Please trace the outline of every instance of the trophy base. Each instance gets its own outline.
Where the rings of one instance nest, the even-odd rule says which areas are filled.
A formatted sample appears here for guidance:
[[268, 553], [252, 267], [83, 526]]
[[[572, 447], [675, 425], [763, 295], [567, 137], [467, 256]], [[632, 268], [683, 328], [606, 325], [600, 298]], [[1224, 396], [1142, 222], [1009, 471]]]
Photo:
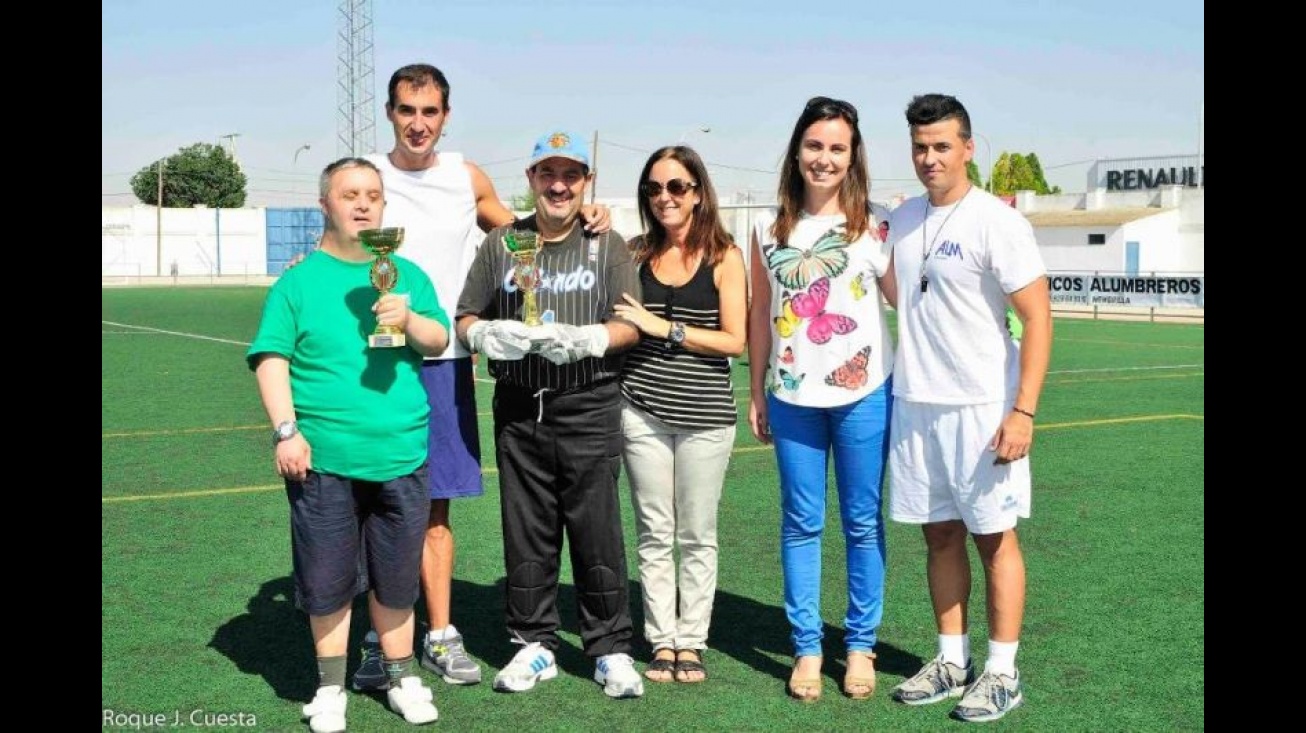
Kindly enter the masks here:
[[387, 333], [374, 333], [369, 336], [368, 341], [369, 348], [391, 348], [402, 347], [406, 345], [406, 336], [402, 333], [391, 334]]

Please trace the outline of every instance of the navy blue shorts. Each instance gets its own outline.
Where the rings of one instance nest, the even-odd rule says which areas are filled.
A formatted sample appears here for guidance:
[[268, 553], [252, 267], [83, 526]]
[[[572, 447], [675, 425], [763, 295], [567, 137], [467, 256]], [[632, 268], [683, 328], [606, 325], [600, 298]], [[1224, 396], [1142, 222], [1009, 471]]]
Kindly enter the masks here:
[[[286, 489], [291, 511], [291, 533], [296, 606], [311, 616], [325, 616], [350, 604], [355, 596], [371, 588], [383, 606], [398, 609], [411, 607], [418, 598], [420, 566], [430, 507], [425, 464], [412, 473], [383, 482], [357, 481], [335, 475], [309, 471], [304, 483], [286, 480]], [[360, 549], [366, 546], [366, 557], [360, 559]]]
[[429, 483], [431, 500], [479, 496], [483, 494], [480, 459], [480, 450], [472, 359], [466, 358], [424, 361], [420, 376], [426, 389], [431, 412], [429, 424]]

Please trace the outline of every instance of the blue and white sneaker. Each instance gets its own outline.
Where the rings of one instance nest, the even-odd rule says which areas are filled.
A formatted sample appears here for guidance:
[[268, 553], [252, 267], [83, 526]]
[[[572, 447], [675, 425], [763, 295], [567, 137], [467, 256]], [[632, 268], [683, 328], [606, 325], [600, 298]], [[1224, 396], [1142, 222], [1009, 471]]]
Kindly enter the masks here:
[[537, 642], [525, 643], [524, 648], [518, 651], [508, 665], [497, 673], [493, 682], [493, 690], [505, 692], [518, 692], [531, 690], [538, 681], [554, 679], [559, 674], [553, 653]]
[[1017, 670], [1014, 677], [991, 672], [986, 670], [976, 681], [967, 688], [959, 703], [950, 714], [953, 718], [967, 722], [989, 722], [998, 720], [1022, 704], [1023, 700], [1022, 687]]
[[634, 661], [628, 654], [620, 653], [601, 655], [596, 661], [594, 680], [603, 687], [604, 692], [607, 696], [619, 699], [640, 697], [643, 693], [643, 680], [634, 667]]

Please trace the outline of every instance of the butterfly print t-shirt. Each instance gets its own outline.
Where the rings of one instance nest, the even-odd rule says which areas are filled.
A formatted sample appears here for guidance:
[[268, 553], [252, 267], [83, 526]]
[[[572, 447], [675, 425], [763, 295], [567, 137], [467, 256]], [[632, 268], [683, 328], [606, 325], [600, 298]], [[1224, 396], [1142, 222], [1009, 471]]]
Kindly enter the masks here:
[[777, 243], [770, 231], [774, 215], [765, 217], [755, 227], [763, 261], [752, 265], [765, 267], [770, 279], [772, 340], [768, 389], [780, 400], [800, 406], [829, 407], [853, 403], [881, 386], [891, 372], [894, 354], [876, 278], [885, 273], [890, 259], [883, 224], [888, 221], [888, 212], [877, 205], [873, 208], [869, 231], [852, 243], [845, 241], [844, 216], [805, 216], [799, 220], [786, 243]]

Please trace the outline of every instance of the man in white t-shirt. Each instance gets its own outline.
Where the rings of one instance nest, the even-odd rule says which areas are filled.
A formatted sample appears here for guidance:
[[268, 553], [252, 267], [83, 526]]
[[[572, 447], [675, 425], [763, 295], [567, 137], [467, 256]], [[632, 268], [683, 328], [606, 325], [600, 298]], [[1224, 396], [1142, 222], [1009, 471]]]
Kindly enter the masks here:
[[[890, 434], [890, 516], [895, 521], [922, 525], [928, 553], [927, 574], [939, 635], [939, 655], [893, 691], [894, 700], [915, 706], [961, 697], [951, 716], [972, 723], [999, 719], [1024, 701], [1015, 659], [1025, 604], [1025, 566], [1015, 530], [1018, 519], [1030, 517], [1030, 452], [1035, 415], [1050, 356], [1052, 329], [1047, 275], [1029, 223], [1021, 214], [968, 181], [966, 165], [974, 153], [969, 114], [953, 96], [930, 94], [914, 97], [907, 109], [916, 174], [928, 192], [894, 209], [890, 228], [897, 299], [899, 343], [894, 368], [894, 406]], [[989, 642], [984, 672], [976, 677], [970, 662], [967, 604], [972, 586], [966, 533], [972, 536], [985, 570]], [[1008, 303], [1024, 325], [1023, 338], [1018, 348], [1005, 323]]]
[[[433, 281], [440, 305], [449, 309], [457, 304], [462, 286], [485, 232], [515, 220], [513, 213], [503, 205], [486, 173], [459, 153], [435, 150], [450, 112], [450, 86], [443, 72], [428, 64], [411, 64], [394, 71], [389, 81], [385, 113], [393, 128], [394, 146], [390, 153], [366, 156], [380, 168], [386, 191], [385, 227], [403, 227], [406, 231], [400, 254], [420, 265]], [[441, 356], [425, 359], [421, 373], [431, 410], [429, 431], [431, 507], [421, 565], [421, 583], [428, 613], [429, 630], [421, 643], [421, 664], [452, 684], [476, 684], [482, 679], [479, 665], [467, 655], [461, 635], [450, 621], [454, 542], [449, 516], [450, 499], [482, 495], [480, 449], [471, 354], [456, 340]], [[353, 679], [354, 690], [386, 689], [387, 684], [374, 631], [364, 641], [362, 664]], [[589, 230], [600, 232], [610, 229], [610, 212], [604, 206], [587, 206], [581, 211]]]

